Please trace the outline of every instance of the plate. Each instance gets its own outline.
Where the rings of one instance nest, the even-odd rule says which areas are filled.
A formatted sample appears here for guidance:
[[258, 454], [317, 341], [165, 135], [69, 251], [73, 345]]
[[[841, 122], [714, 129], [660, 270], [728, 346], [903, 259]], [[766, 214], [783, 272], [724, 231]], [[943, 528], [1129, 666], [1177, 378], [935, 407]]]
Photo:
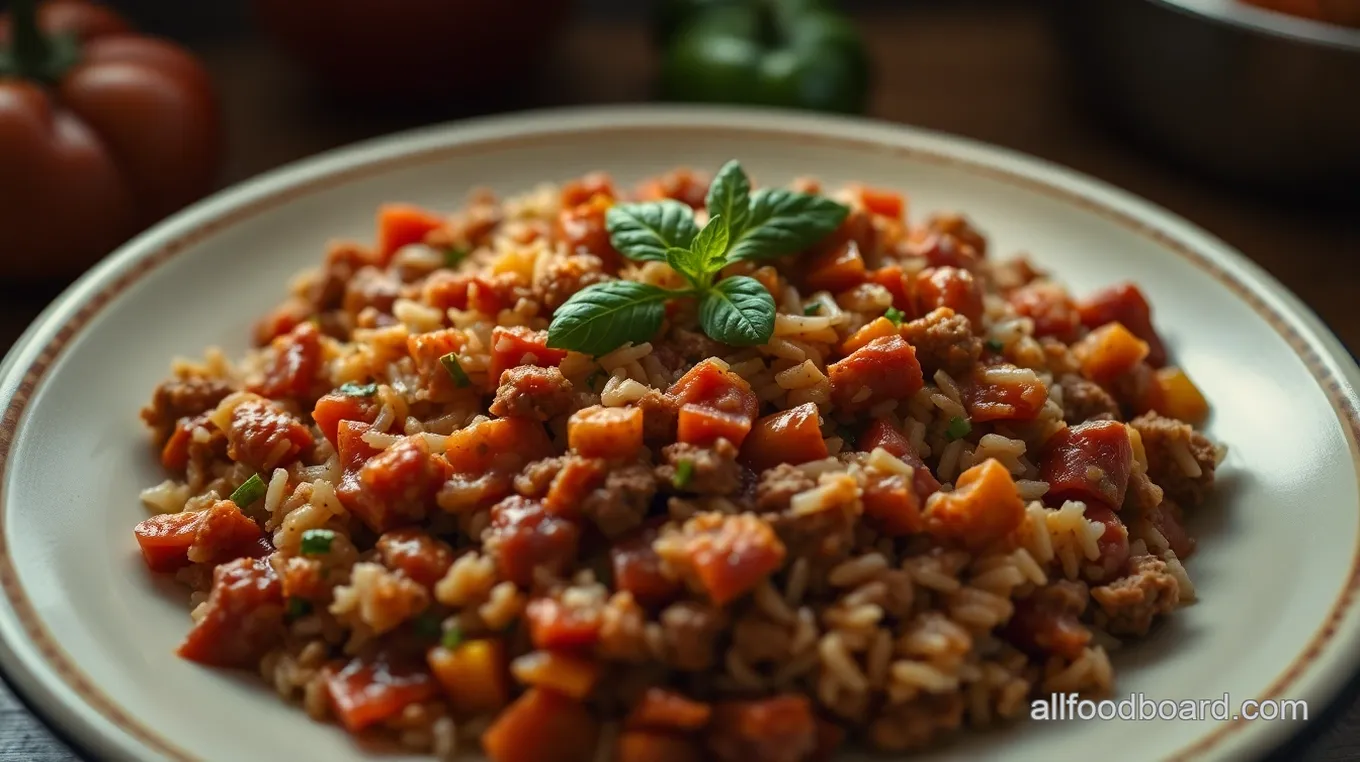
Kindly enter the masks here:
[[[189, 625], [184, 596], [144, 572], [130, 529], [144, 514], [137, 491], [161, 478], [137, 414], [175, 355], [197, 356], [210, 343], [244, 352], [252, 319], [278, 300], [291, 273], [316, 261], [328, 238], [371, 238], [375, 205], [397, 199], [451, 210], [477, 185], [506, 193], [604, 168], [625, 184], [679, 164], [710, 168], [737, 156], [760, 182], [779, 183], [810, 174], [832, 184], [854, 180], [907, 191], [915, 214], [940, 209], [963, 209], [989, 234], [997, 253], [1027, 252], [1080, 292], [1127, 278], [1144, 285], [1173, 356], [1191, 372], [1215, 407], [1208, 433], [1230, 447], [1215, 500], [1192, 517], [1201, 549], [1188, 563], [1201, 599], [1138, 644], [1115, 653], [1118, 697], [1181, 701], [1230, 698], [1234, 713], [1245, 700], [1296, 700], [1317, 716], [1360, 660], [1360, 608], [1356, 604], [1360, 498], [1357, 476], [1356, 364], [1299, 300], [1241, 255], [1187, 222], [1116, 189], [1049, 163], [943, 135], [865, 121], [731, 109], [618, 108], [534, 113], [458, 124], [399, 135], [325, 155], [261, 177], [185, 211], [113, 254], [70, 289], [32, 327], [0, 367], [0, 661], [13, 683], [44, 716], [100, 758], [127, 760], [359, 760], [373, 757], [336, 728], [308, 721], [300, 709], [285, 709], [255, 677], [205, 670], [171, 655]], [[1236, 759], [1257, 756], [1302, 728], [1301, 721], [1238, 720], [1029, 721], [1004, 730], [963, 736], [935, 754], [1007, 759], [1098, 758], [1116, 748], [1145, 759]]]

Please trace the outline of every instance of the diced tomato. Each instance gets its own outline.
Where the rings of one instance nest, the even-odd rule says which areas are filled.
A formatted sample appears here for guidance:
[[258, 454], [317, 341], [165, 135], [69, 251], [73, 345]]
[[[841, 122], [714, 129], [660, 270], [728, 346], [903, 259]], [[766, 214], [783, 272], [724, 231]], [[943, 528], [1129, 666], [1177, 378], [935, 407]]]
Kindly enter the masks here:
[[785, 547], [767, 522], [751, 514], [728, 515], [709, 513], [697, 515], [685, 523], [679, 537], [659, 549], [664, 560], [690, 573], [715, 604], [724, 605], [748, 592], [782, 565], [786, 555]]
[[1072, 340], [1081, 324], [1081, 318], [1075, 302], [1063, 287], [1055, 283], [1041, 281], [1028, 284], [1009, 293], [1007, 299], [1018, 314], [1034, 321], [1034, 335], [1039, 337], [1050, 336], [1065, 342]]
[[403, 439], [368, 459], [352, 478], [343, 478], [337, 495], [346, 508], [375, 532], [385, 532], [399, 526], [421, 520], [433, 504], [435, 495], [450, 474], [445, 461], [431, 452], [427, 440], [420, 434]]
[[863, 326], [848, 337], [841, 345], [841, 352], [848, 355], [877, 339], [898, 335], [900, 331], [899, 327], [885, 317], [879, 317]]
[[864, 259], [857, 243], [852, 240], [818, 255], [806, 264], [805, 286], [809, 292], [823, 290], [839, 292], [864, 282], [868, 277]]
[[311, 431], [296, 418], [263, 398], [254, 397], [238, 403], [232, 412], [228, 433], [228, 455], [262, 473], [269, 473], [275, 466], [292, 462], [315, 443]]
[[637, 602], [644, 606], [655, 607], [670, 603], [681, 591], [680, 582], [662, 572], [662, 561], [652, 545], [657, 535], [656, 528], [646, 527], [629, 537], [616, 542], [610, 548], [614, 585], [617, 590], [629, 592]]
[[381, 408], [374, 398], [332, 393], [321, 397], [313, 408], [312, 417], [328, 441], [333, 445], [338, 445], [338, 433], [341, 421], [353, 421], [371, 424], [376, 418]]
[[930, 503], [926, 512], [927, 527], [935, 535], [956, 541], [970, 548], [981, 548], [1007, 535], [1021, 525], [1025, 516], [1025, 506], [1018, 493], [1013, 479], [1007, 469], [994, 459], [990, 458], [962, 472], [953, 491], [941, 494]]
[[190, 446], [194, 429], [198, 426], [208, 424], [208, 418], [207, 413], [194, 418], [183, 418], [178, 421], [162, 448], [160, 457], [163, 467], [170, 471], [182, 473], [186, 470], [190, 457]]
[[740, 414], [730, 413], [697, 404], [686, 404], [679, 408], [677, 438], [681, 442], [698, 446], [711, 445], [719, 439], [725, 439], [737, 446], [741, 445], [753, 427], [752, 419]]
[[1074, 613], [1062, 610], [1051, 604], [1047, 599], [1039, 600], [1036, 596], [1016, 601], [1013, 615], [1001, 631], [1004, 638], [1026, 653], [1038, 656], [1054, 654], [1070, 660], [1080, 657], [1091, 640], [1092, 635], [1089, 629], [1082, 625]]
[[913, 467], [913, 478], [914, 490], [920, 501], [924, 501], [929, 495], [939, 490], [941, 484], [935, 478], [918, 454], [906, 435], [899, 431], [888, 421], [882, 418], [873, 420], [856, 442], [858, 451], [871, 452], [877, 448], [881, 448]]
[[581, 532], [574, 523], [547, 514], [541, 503], [515, 495], [503, 500], [491, 509], [491, 519], [484, 547], [495, 559], [502, 576], [523, 587], [533, 584], [535, 568], [541, 567], [553, 574], [563, 574], [576, 559]]
[[[896, 537], [920, 532], [925, 528], [921, 513], [921, 500], [918, 496], [914, 477], [910, 482], [906, 476], [899, 474], [870, 478], [862, 492], [863, 511], [866, 520], [886, 536]], [[929, 472], [924, 467], [916, 470]]]
[[551, 651], [537, 650], [516, 658], [511, 665], [512, 674], [522, 684], [551, 690], [578, 701], [583, 701], [589, 697], [600, 677], [600, 666], [594, 660], [575, 655]]
[[598, 195], [610, 200], [618, 198], [611, 177], [605, 172], [592, 172], [579, 179], [569, 181], [563, 184], [560, 194], [561, 206], [565, 208], [575, 207], [587, 203]]
[[916, 307], [915, 314], [923, 315], [941, 307], [948, 307], [965, 316], [976, 325], [983, 314], [982, 289], [976, 278], [967, 270], [956, 267], [936, 267], [923, 270], [917, 274], [913, 282]]
[[355, 658], [339, 670], [330, 669], [324, 673], [327, 691], [336, 714], [342, 725], [351, 733], [357, 733], [397, 716], [410, 705], [426, 701], [435, 697], [439, 691], [436, 682], [422, 664], [391, 664], [386, 657], [381, 655], [373, 658]]
[[263, 381], [251, 390], [271, 398], [304, 397], [314, 385], [321, 362], [320, 331], [314, 323], [304, 321], [291, 332], [273, 342], [273, 352], [266, 367]]
[[723, 702], [716, 705], [708, 735], [708, 747], [714, 758], [723, 762], [738, 762], [804, 760], [816, 752], [818, 746], [817, 727], [810, 703], [805, 696], [788, 694], [760, 700]]
[[189, 565], [190, 548], [199, 547], [195, 555], [201, 557], [204, 563], [218, 564], [238, 558], [257, 556], [260, 547], [258, 541], [263, 535], [262, 530], [233, 503], [228, 501], [220, 501], [207, 510], [155, 515], [142, 521], [135, 528], [134, 532], [144, 559], [150, 569], [155, 572], [170, 572]]
[[1132, 469], [1133, 451], [1125, 424], [1107, 420], [1095, 420], [1064, 428], [1051, 436], [1045, 445], [1040, 468], [1040, 478], [1050, 485], [1044, 499], [1057, 505], [1066, 500], [1084, 501], [1088, 504], [1100, 503], [1116, 509], [1123, 504]]
[[1099, 503], [1087, 503], [1084, 515], [1088, 520], [1097, 521], [1105, 525], [1105, 530], [1097, 541], [1100, 555], [1098, 561], [1104, 571], [1104, 579], [1111, 579], [1122, 574], [1130, 554], [1129, 542], [1127, 528], [1119, 517], [1108, 507]]
[[296, 327], [305, 322], [314, 314], [314, 307], [307, 301], [297, 297], [288, 299], [268, 313], [254, 325], [253, 335], [256, 346], [267, 346], [277, 338], [291, 333]]
[[204, 615], [189, 632], [176, 653], [182, 658], [211, 666], [253, 668], [267, 651], [282, 641], [284, 633], [284, 603], [279, 579], [268, 559], [241, 558], [218, 566], [214, 569], [212, 586]]
[[536, 420], [515, 417], [486, 420], [453, 432], [447, 440], [446, 456], [455, 473], [478, 476], [493, 470], [516, 473], [527, 463], [554, 455], [554, 448], [542, 424]]
[[430, 649], [426, 657], [429, 668], [448, 696], [455, 712], [466, 717], [497, 712], [509, 702], [511, 690], [505, 644], [500, 638], [483, 638], [464, 642], [453, 649], [439, 646]]
[[1116, 379], [1137, 369], [1149, 355], [1149, 345], [1137, 337], [1120, 323], [1112, 322], [1097, 328], [1074, 344], [1072, 349], [1081, 367], [1082, 374], [1089, 379], [1101, 384], [1108, 384]]
[[381, 451], [365, 442], [362, 436], [370, 430], [371, 425], [361, 421], [343, 419], [337, 424], [336, 447], [341, 465], [347, 473], [352, 472], [356, 475], [361, 466]]
[[525, 617], [528, 623], [531, 642], [536, 648], [548, 650], [587, 651], [593, 648], [599, 640], [601, 624], [598, 608], [590, 607], [570, 607], [555, 598], [544, 597], [532, 600], [526, 608]]
[[385, 266], [396, 252], [404, 246], [423, 242], [428, 235], [444, 226], [445, 220], [441, 217], [417, 206], [406, 204], [386, 204], [379, 208], [377, 221], [378, 231], [378, 240], [377, 247], [381, 265]]
[[677, 735], [644, 731], [628, 730], [621, 733], [616, 741], [613, 762], [703, 762], [704, 758], [703, 750], [696, 741]]
[[585, 499], [603, 480], [607, 472], [605, 462], [595, 459], [573, 458], [568, 460], [554, 478], [543, 501], [545, 510], [548, 514], [572, 520], [580, 520], [580, 506]]
[[622, 260], [618, 252], [613, 248], [605, 222], [606, 211], [614, 204], [611, 199], [597, 194], [581, 205], [564, 208], [559, 212], [554, 231], [555, 238], [564, 244], [568, 254], [589, 254], [598, 257], [609, 271], [617, 269]]
[[625, 718], [624, 725], [629, 730], [676, 731], [697, 731], [707, 725], [712, 715], [711, 705], [693, 700], [673, 691], [654, 687], [647, 690]]
[[741, 448], [741, 459], [757, 473], [783, 463], [799, 464], [828, 457], [828, 450], [820, 429], [820, 415], [816, 403], [808, 402], [790, 409], [767, 416], [757, 421]]
[[1082, 323], [1091, 330], [1113, 322], [1120, 323], [1136, 336], [1148, 345], [1147, 361], [1155, 368], [1161, 368], [1168, 361], [1164, 343], [1152, 323], [1151, 307], [1140, 289], [1133, 284], [1125, 283], [1102, 290], [1079, 302], [1078, 307]]
[[864, 410], [887, 399], [906, 399], [921, 389], [925, 383], [914, 348], [898, 335], [874, 340], [841, 360], [828, 366], [832, 399], [843, 411], [852, 412]]
[[567, 350], [548, 348], [546, 331], [535, 331], [522, 326], [510, 327], [497, 326], [492, 332], [489, 378], [492, 387], [498, 386], [502, 374], [505, 370], [522, 365], [535, 365], [541, 367], [556, 367], [567, 357]]
[[643, 411], [638, 407], [606, 407], [597, 405], [579, 410], [571, 415], [568, 424], [568, 440], [570, 448], [582, 456], [610, 459], [634, 459], [643, 447]]
[[454, 555], [452, 548], [446, 543], [416, 529], [401, 529], [385, 533], [377, 539], [376, 548], [383, 563], [387, 568], [400, 571], [407, 577], [428, 588], [443, 578], [452, 564]]
[[462, 272], [438, 271], [427, 277], [422, 290], [424, 301], [441, 310], [455, 309], [462, 310], [470, 309], [494, 317], [502, 309], [508, 306], [503, 300], [501, 291], [492, 280], [480, 276]]
[[894, 307], [909, 317], [915, 317], [915, 304], [911, 295], [910, 280], [899, 265], [888, 265], [868, 273], [868, 281], [882, 286], [888, 290], [892, 295]]
[[[1016, 367], [997, 364], [976, 373], [959, 389], [971, 420], [975, 423], [1001, 420], [1024, 421], [1033, 420], [1048, 401], [1048, 390], [1035, 374], [1022, 371]], [[1011, 372], [1015, 372], [1017, 378], [1006, 378], [996, 381], [989, 380], [989, 374]]]
[[698, 363], [668, 389], [667, 394], [681, 405], [688, 404], [702, 405], [713, 409], [746, 417], [754, 421], [759, 411], [759, 400], [746, 381], [713, 359], [707, 359]]
[[599, 730], [598, 724], [583, 704], [549, 690], [533, 687], [499, 715], [482, 737], [482, 747], [491, 762], [587, 762], [594, 759]]
[[688, 169], [681, 168], [643, 183], [638, 192], [638, 200], [643, 201], [654, 201], [664, 199], [673, 199], [696, 209], [704, 208], [709, 187], [709, 182]]
[[450, 328], [407, 336], [407, 350], [414, 362], [423, 389], [444, 399], [457, 388], [457, 383], [443, 363], [442, 358], [451, 353], [455, 353], [461, 350], [465, 344], [465, 334], [460, 330]]
[[982, 255], [971, 246], [955, 237], [932, 231], [913, 236], [906, 244], [905, 251], [906, 256], [924, 258], [928, 266], [934, 268], [954, 268], [969, 271], [977, 267]]
[[884, 189], [868, 187], [859, 187], [858, 192], [861, 202], [867, 211], [876, 215], [896, 220], [903, 220], [906, 210], [906, 198], [900, 193]]

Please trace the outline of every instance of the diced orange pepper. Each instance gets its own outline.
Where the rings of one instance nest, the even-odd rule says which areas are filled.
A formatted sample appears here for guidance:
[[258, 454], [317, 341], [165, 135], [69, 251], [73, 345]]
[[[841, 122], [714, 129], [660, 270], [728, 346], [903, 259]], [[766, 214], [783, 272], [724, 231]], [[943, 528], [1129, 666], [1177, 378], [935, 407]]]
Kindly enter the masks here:
[[587, 762], [594, 759], [599, 730], [598, 723], [581, 703], [547, 689], [531, 688], [498, 716], [482, 737], [483, 750], [492, 762]]
[[712, 712], [711, 705], [690, 699], [678, 693], [662, 688], [649, 688], [627, 716], [624, 723], [626, 728], [636, 730], [671, 731], [693, 731], [701, 729], [709, 722]]
[[900, 329], [885, 317], [879, 317], [860, 328], [852, 334], [842, 343], [841, 350], [843, 354], [848, 355], [852, 353], [876, 339], [897, 335]]
[[677, 437], [680, 442], [701, 446], [711, 445], [720, 438], [726, 439], [733, 444], [740, 447], [751, 430], [753, 425], [752, 419], [744, 415], [729, 413], [698, 404], [686, 404], [681, 407], [678, 416]]
[[544, 597], [532, 600], [526, 608], [525, 615], [528, 625], [531, 641], [536, 648], [555, 651], [580, 651], [589, 652], [599, 640], [601, 624], [598, 609], [587, 607], [571, 608], [555, 598]]
[[379, 208], [377, 221], [378, 231], [378, 242], [377, 246], [381, 264], [385, 265], [399, 249], [407, 245], [421, 243], [432, 232], [444, 226], [445, 222], [442, 217], [415, 205], [397, 203], [384, 205]]
[[923, 388], [924, 381], [921, 368], [914, 348], [898, 334], [887, 337], [875, 339], [844, 358], [828, 366], [832, 400], [845, 411], [852, 412], [867, 409], [880, 402], [889, 399], [905, 399]]
[[336, 393], [321, 396], [314, 407], [312, 415], [314, 420], [327, 440], [333, 445], [338, 444], [338, 432], [342, 420], [359, 421], [370, 424], [375, 420], [381, 408], [372, 397], [362, 397]]
[[1209, 413], [1209, 407], [1206, 399], [1194, 383], [1184, 371], [1176, 367], [1165, 367], [1157, 370], [1154, 375], [1154, 384], [1150, 398], [1150, 408], [1163, 415], [1193, 424], [1201, 423]]
[[508, 471], [518, 471], [524, 464], [553, 455], [553, 447], [542, 424], [535, 420], [524, 418], [503, 418], [484, 421], [453, 432], [447, 440], [446, 456], [455, 473], [480, 476], [493, 468]]
[[1149, 347], [1147, 343], [1139, 339], [1120, 322], [1112, 322], [1097, 328], [1073, 346], [1073, 351], [1077, 358], [1084, 376], [1098, 383], [1105, 384], [1133, 370], [1148, 357]]
[[906, 275], [901, 267], [897, 265], [887, 265], [869, 273], [868, 280], [884, 287], [893, 295], [893, 307], [903, 312], [908, 318], [916, 317], [914, 300], [911, 293], [910, 280]]
[[1082, 322], [1086, 327], [1094, 329], [1112, 322], [1122, 323], [1132, 334], [1147, 343], [1149, 349], [1147, 360], [1154, 368], [1162, 367], [1167, 359], [1166, 349], [1152, 322], [1150, 305], [1139, 288], [1129, 282], [1104, 289], [1079, 302], [1078, 307]]
[[600, 676], [600, 666], [594, 661], [586, 658], [555, 652], [539, 650], [531, 652], [515, 659], [511, 665], [511, 672], [519, 682], [525, 685], [549, 689], [578, 701], [585, 700], [592, 692]]
[[620, 734], [615, 747], [613, 762], [701, 762], [706, 758], [698, 742], [680, 736], [642, 731], [626, 731]]
[[968, 380], [960, 391], [971, 420], [975, 423], [1002, 420], [1033, 420], [1044, 406], [1048, 398], [1048, 391], [1044, 384], [1036, 378], [997, 383], [986, 380], [980, 373]]
[[784, 463], [799, 464], [828, 457], [828, 450], [820, 429], [820, 415], [816, 403], [808, 402], [788, 410], [767, 416], [756, 422], [741, 448], [741, 459], [757, 473]]
[[504, 643], [498, 639], [479, 639], [465, 642], [453, 649], [437, 646], [427, 652], [427, 661], [430, 669], [448, 696], [456, 712], [466, 716], [486, 714], [498, 711], [509, 702], [510, 688]]
[[906, 199], [902, 194], [884, 189], [868, 187], [862, 187], [858, 189], [861, 202], [866, 210], [876, 215], [902, 221], [906, 211]]
[[675, 543], [659, 548], [665, 561], [690, 572], [715, 604], [724, 605], [748, 592], [782, 565], [787, 553], [786, 548], [767, 522], [752, 514], [727, 515], [708, 513], [693, 517], [684, 525], [682, 537]]
[[918, 272], [913, 282], [916, 313], [923, 315], [941, 307], [947, 307], [966, 317], [975, 324], [980, 320], [984, 309], [982, 290], [976, 278], [967, 270], [956, 267], [932, 267]]
[[805, 284], [809, 291], [825, 290], [839, 292], [864, 282], [867, 278], [867, 271], [863, 257], [857, 244], [853, 240], [819, 255], [808, 263]]
[[190, 456], [189, 450], [192, 439], [192, 433], [195, 428], [202, 423], [202, 419], [181, 419], [177, 423], [162, 448], [160, 457], [163, 467], [173, 472], [183, 472], [187, 467]]
[[687, 403], [700, 404], [727, 412], [741, 414], [754, 419], [758, 413], [759, 401], [747, 382], [715, 360], [710, 358], [698, 363], [672, 384], [666, 393], [682, 405]]
[[617, 197], [611, 178], [606, 172], [592, 172], [579, 179], [569, 181], [563, 184], [560, 194], [561, 206], [565, 208], [574, 207], [588, 202], [596, 196], [602, 196], [608, 199], [613, 199]]
[[1013, 479], [1007, 469], [994, 459], [990, 458], [960, 474], [953, 492], [941, 493], [928, 503], [926, 514], [927, 528], [935, 535], [953, 540], [972, 548], [983, 547], [1005, 536], [1021, 525], [1024, 519], [1025, 509]]
[[924, 527], [921, 512], [921, 502], [916, 490], [914, 477], [910, 479], [903, 475], [894, 475], [871, 480], [863, 489], [862, 500], [865, 519], [887, 537], [896, 537], [920, 532]]
[[605, 464], [597, 460], [572, 458], [566, 463], [554, 478], [543, 501], [545, 511], [550, 515], [576, 520], [580, 518], [580, 504], [590, 492], [596, 488], [605, 474]]
[[543, 367], [556, 367], [567, 357], [567, 350], [547, 347], [547, 331], [535, 331], [522, 326], [510, 327], [498, 326], [492, 330], [491, 349], [491, 358], [488, 370], [489, 383], [493, 388], [499, 385], [502, 372], [510, 368], [528, 364]]
[[600, 406], [593, 406], [573, 413], [568, 422], [568, 442], [572, 450], [586, 457], [597, 457], [609, 459], [622, 459], [635, 457], [643, 446], [643, 414], [641, 409], [632, 406], [611, 408]]

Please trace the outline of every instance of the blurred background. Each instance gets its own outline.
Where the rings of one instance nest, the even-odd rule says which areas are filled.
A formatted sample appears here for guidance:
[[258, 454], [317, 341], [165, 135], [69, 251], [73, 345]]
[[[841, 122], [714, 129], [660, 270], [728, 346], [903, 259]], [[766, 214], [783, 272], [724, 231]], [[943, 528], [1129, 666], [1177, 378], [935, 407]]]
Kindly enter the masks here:
[[[1360, 245], [1360, 0], [994, 0], [412, 0], [113, 0], [93, 9], [83, 0], [48, 0], [35, 16], [33, 0], [0, 0], [17, 17], [0, 25], [0, 351], [5, 351], [59, 290], [118, 243], [199, 196], [317, 152], [402, 129], [476, 115], [552, 106], [669, 100], [740, 102], [849, 113], [966, 136], [1035, 155], [1086, 172], [1168, 208], [1224, 239], [1260, 264], [1311, 305], [1351, 349], [1360, 346], [1360, 312], [1354, 308]], [[69, 760], [70, 753], [0, 689], [0, 762]], [[1360, 759], [1360, 710], [1353, 693], [1285, 758]], [[109, 89], [87, 70], [122, 56], [145, 70], [121, 89]], [[44, 97], [74, 125], [65, 144], [34, 126]], [[179, 51], [156, 42], [109, 42], [134, 30], [170, 40]]]

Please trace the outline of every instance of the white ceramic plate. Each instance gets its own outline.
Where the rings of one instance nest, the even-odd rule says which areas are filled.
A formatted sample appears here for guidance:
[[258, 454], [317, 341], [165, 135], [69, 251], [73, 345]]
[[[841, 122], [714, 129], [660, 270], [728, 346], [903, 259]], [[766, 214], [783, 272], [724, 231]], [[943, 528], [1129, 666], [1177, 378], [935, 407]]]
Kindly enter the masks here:
[[[176, 354], [196, 355], [209, 343], [244, 351], [251, 320], [281, 298], [288, 275], [317, 261], [329, 237], [370, 237], [375, 205], [392, 199], [454, 209], [473, 185], [508, 193], [603, 167], [625, 184], [681, 163], [710, 168], [736, 156], [764, 183], [809, 173], [831, 183], [857, 180], [908, 191], [914, 211], [962, 208], [991, 236], [999, 255], [1027, 251], [1081, 292], [1128, 277], [1144, 285], [1174, 357], [1190, 371], [1216, 408], [1209, 433], [1230, 446], [1216, 499], [1192, 519], [1201, 547], [1189, 565], [1203, 601], [1177, 614], [1148, 640], [1115, 655], [1119, 692], [1161, 699], [1304, 699], [1315, 717], [1353, 670], [1360, 655], [1360, 608], [1355, 605], [1360, 504], [1357, 475], [1354, 361], [1300, 302], [1242, 256], [1193, 226], [1125, 193], [1044, 162], [949, 137], [869, 122], [753, 111], [648, 108], [552, 112], [465, 123], [380, 140], [277, 171], [198, 205], [123, 248], [70, 289], [32, 328], [0, 368], [0, 584], [0, 660], [13, 682], [42, 713], [89, 750], [109, 759], [208, 760], [363, 760], [366, 753], [337, 728], [310, 722], [299, 709], [285, 708], [257, 679], [198, 668], [171, 655], [189, 625], [184, 597], [144, 572], [131, 531], [143, 514], [137, 491], [161, 478], [136, 414]], [[1300, 722], [1028, 721], [1008, 730], [966, 737], [937, 753], [975, 758], [1109, 759], [1243, 758], [1261, 754], [1302, 728]]]

